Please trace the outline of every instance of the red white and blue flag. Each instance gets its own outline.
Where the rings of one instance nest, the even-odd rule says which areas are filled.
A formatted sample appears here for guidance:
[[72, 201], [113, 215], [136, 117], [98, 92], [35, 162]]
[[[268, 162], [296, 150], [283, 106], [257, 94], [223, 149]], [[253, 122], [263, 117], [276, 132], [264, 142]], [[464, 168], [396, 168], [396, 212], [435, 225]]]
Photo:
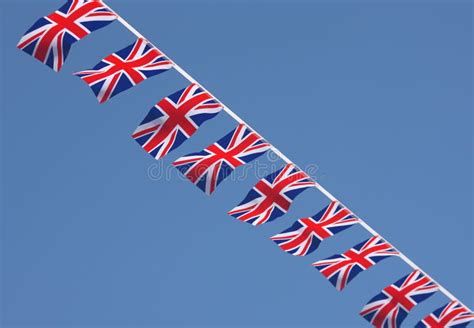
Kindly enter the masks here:
[[462, 328], [467, 326], [470, 322], [474, 322], [474, 314], [461, 304], [456, 301], [452, 301], [441, 308], [439, 308], [419, 322], [414, 328]]
[[186, 140], [192, 136], [204, 122], [216, 116], [223, 109], [222, 105], [195, 83], [191, 85], [161, 100], [150, 110], [148, 114], [135, 131], [132, 136], [142, 147], [142, 148], [156, 159], [160, 159], [179, 146]]
[[215, 143], [209, 146], [202, 151], [184, 156], [175, 161], [173, 165], [180, 171], [193, 183], [207, 194], [209, 195], [214, 192], [218, 184], [226, 178], [234, 169], [251, 161], [258, 157], [271, 148], [271, 145], [255, 132], [251, 130], [242, 123], [235, 129]]
[[359, 222], [358, 218], [350, 211], [338, 202], [332, 201], [330, 204], [313, 217], [308, 217], [300, 219], [296, 222], [288, 229], [270, 238], [282, 249], [282, 250], [296, 256], [304, 256], [316, 250], [321, 241], [329, 237], [346, 229]]
[[103, 103], [112, 97], [140, 83], [148, 78], [173, 68], [172, 62], [167, 58], [156, 48], [151, 45], [144, 39], [137, 39], [136, 42], [121, 50], [106, 57], [94, 67], [90, 70], [74, 73], [90, 86], [100, 103]]
[[398, 256], [399, 254], [393, 247], [379, 236], [375, 236], [356, 245], [342, 254], [335, 255], [326, 259], [318, 261], [312, 264], [316, 268], [340, 291], [344, 289], [349, 282], [361, 272], [368, 269], [380, 261], [391, 256]]
[[419, 303], [431, 296], [438, 290], [438, 286], [429, 278], [417, 270], [383, 289], [381, 293], [372, 298], [363, 308], [360, 314], [374, 326], [382, 328], [395, 328], [399, 327], [410, 311]]
[[273, 220], [287, 213], [295, 197], [309, 187], [314, 187], [315, 184], [306, 173], [296, 168], [294, 164], [287, 164], [286, 166], [260, 180], [247, 195], [243, 201], [236, 207], [228, 213], [230, 215], [242, 221], [250, 223], [256, 226]]
[[69, 0], [66, 4], [54, 12], [36, 21], [20, 40], [17, 47], [24, 51], [56, 71], [61, 69], [73, 43], [82, 39], [92, 32], [109, 24], [117, 18], [115, 14], [105, 5], [99, 0]]

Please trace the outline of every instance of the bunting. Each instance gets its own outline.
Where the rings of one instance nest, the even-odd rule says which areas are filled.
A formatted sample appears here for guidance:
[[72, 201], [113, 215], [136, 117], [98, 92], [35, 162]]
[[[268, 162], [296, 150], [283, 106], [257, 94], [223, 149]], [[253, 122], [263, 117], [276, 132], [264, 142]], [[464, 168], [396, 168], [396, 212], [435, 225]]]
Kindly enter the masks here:
[[200, 152], [188, 154], [174, 161], [173, 165], [195, 185], [209, 195], [238, 167], [248, 163], [270, 150], [286, 162], [285, 166], [259, 180], [242, 201], [227, 213], [233, 217], [256, 226], [274, 220], [288, 212], [295, 198], [306, 189], [315, 187], [330, 200], [330, 204], [314, 216], [301, 218], [287, 229], [271, 238], [282, 250], [296, 256], [305, 256], [315, 251], [322, 241], [358, 223], [373, 236], [344, 252], [311, 264], [341, 292], [360, 272], [367, 270], [387, 257], [397, 257], [412, 266], [413, 272], [385, 288], [364, 306], [359, 314], [376, 327], [398, 328], [414, 306], [423, 301], [439, 290], [451, 299], [449, 303], [430, 314], [418, 323], [416, 327], [464, 327], [474, 320], [473, 312], [431, 278], [403, 254], [386, 241], [365, 222], [340, 203], [335, 197], [299, 168], [203, 87], [101, 0], [70, 0], [59, 9], [35, 22], [19, 41], [17, 47], [56, 71], [61, 70], [73, 44], [91, 33], [117, 20], [136, 36], [136, 41], [123, 49], [109, 55], [91, 69], [74, 73], [91, 88], [100, 103], [104, 103], [111, 98], [151, 77], [173, 68], [190, 82], [188, 86], [160, 100], [148, 113], [131, 136], [143, 149], [157, 160], [162, 158], [194, 135], [203, 123], [215, 117], [219, 112], [224, 111], [239, 124], [235, 129]]

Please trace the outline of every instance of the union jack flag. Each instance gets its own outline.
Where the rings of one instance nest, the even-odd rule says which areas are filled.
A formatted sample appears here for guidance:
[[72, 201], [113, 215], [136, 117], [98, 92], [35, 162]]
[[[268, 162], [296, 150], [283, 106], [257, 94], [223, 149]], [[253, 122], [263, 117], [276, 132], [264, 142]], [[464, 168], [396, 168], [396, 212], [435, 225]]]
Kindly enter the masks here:
[[452, 301], [441, 308], [439, 308], [432, 313], [426, 317], [415, 326], [415, 328], [446, 328], [450, 327], [455, 328], [461, 328], [466, 327], [469, 323], [474, 321], [474, 314], [465, 307], [456, 301]]
[[218, 114], [223, 106], [196, 84], [191, 85], [161, 100], [150, 110], [148, 114], [135, 131], [132, 136], [142, 147], [144, 150], [157, 159], [160, 159], [179, 146], [187, 139], [191, 137], [204, 122], [212, 118]]
[[296, 256], [304, 256], [316, 250], [321, 241], [337, 233], [346, 229], [359, 222], [359, 221], [348, 209], [344, 207], [338, 202], [332, 201], [330, 204], [313, 217], [308, 217], [300, 219], [296, 222], [288, 229], [270, 238], [284, 251]]
[[383, 328], [395, 328], [399, 327], [410, 311], [419, 303], [431, 296], [438, 290], [438, 286], [434, 282], [419, 271], [415, 269], [413, 272], [385, 288], [365, 305], [360, 313], [360, 315], [370, 322], [373, 326]]
[[213, 193], [218, 184], [236, 168], [253, 160], [271, 148], [271, 145], [264, 140], [261, 136], [247, 128], [244, 124], [241, 124], [235, 129], [215, 143], [209, 146], [201, 152], [193, 153], [180, 158], [172, 164], [179, 170], [192, 182], [209, 195]]
[[228, 213], [230, 215], [242, 221], [250, 223], [253, 225], [259, 225], [277, 218], [286, 213], [289, 209], [294, 198], [303, 191], [310, 187], [314, 187], [315, 183], [307, 176], [307, 174], [296, 168], [294, 164], [287, 164], [286, 166], [260, 180], [247, 195], [243, 201], [236, 207]]
[[118, 17], [105, 5], [99, 0], [69, 0], [66, 4], [54, 12], [36, 21], [20, 40], [17, 47], [50, 67], [56, 72], [60, 70], [68, 54], [73, 43], [82, 39], [90, 33], [111, 23]]
[[397, 256], [399, 253], [388, 243], [379, 236], [375, 236], [356, 245], [342, 254], [333, 256], [323, 260], [318, 261], [312, 264], [316, 268], [340, 291], [345, 288], [347, 284], [361, 272], [368, 269], [380, 261], [391, 256]]
[[121, 50], [106, 57], [94, 67], [90, 70], [74, 73], [90, 86], [101, 104], [121, 92], [126, 90], [143, 81], [148, 78], [168, 70], [173, 66], [170, 60], [163, 55], [158, 49], [150, 45], [146, 40], [139, 38], [136, 42]]

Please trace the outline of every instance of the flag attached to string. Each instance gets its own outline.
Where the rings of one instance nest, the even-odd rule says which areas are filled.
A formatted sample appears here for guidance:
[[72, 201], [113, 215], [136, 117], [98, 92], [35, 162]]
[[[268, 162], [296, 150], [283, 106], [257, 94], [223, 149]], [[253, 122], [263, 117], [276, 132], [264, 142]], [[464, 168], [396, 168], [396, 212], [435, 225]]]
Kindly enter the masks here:
[[316, 250], [321, 241], [329, 237], [346, 229], [359, 222], [358, 218], [353, 215], [353, 213], [336, 201], [332, 201], [330, 204], [313, 217], [308, 217], [300, 219], [296, 222], [288, 229], [279, 234], [275, 235], [271, 238], [282, 250], [296, 256], [304, 256]]
[[195, 83], [161, 100], [150, 110], [148, 114], [135, 131], [132, 136], [141, 146], [144, 150], [157, 159], [160, 159], [179, 146], [186, 140], [191, 137], [204, 122], [214, 117], [222, 110], [223, 106], [208, 93]]
[[61, 69], [73, 43], [82, 39], [92, 32], [109, 24], [117, 18], [115, 14], [99, 0], [69, 0], [66, 4], [54, 12], [36, 21], [20, 40], [17, 47], [53, 69], [56, 72]]
[[193, 183], [207, 194], [209, 195], [214, 192], [218, 184], [224, 180], [234, 169], [251, 161], [258, 157], [271, 148], [271, 145], [265, 141], [262, 137], [243, 124], [241, 124], [235, 129], [215, 143], [209, 146], [202, 151], [184, 156], [175, 161], [173, 165], [180, 171]]
[[100, 103], [104, 103], [114, 96], [140, 83], [148, 78], [168, 70], [173, 66], [170, 60], [163, 55], [159, 50], [151, 45], [145, 39], [137, 39], [134, 43], [123, 49], [106, 57], [94, 67], [90, 70], [74, 73], [90, 86]]
[[296, 168], [294, 164], [287, 164], [286, 166], [260, 180], [247, 195], [243, 201], [238, 206], [231, 210], [228, 214], [242, 221], [250, 223], [253, 225], [260, 225], [266, 222], [271, 221], [287, 213], [295, 197], [309, 187], [314, 187], [315, 184], [306, 173]]
[[349, 282], [361, 272], [368, 269], [382, 260], [391, 256], [398, 256], [399, 254], [393, 247], [379, 236], [374, 236], [369, 239], [358, 244], [342, 254], [333, 256], [323, 260], [318, 261], [312, 264], [316, 268], [340, 291], [344, 289]]
[[414, 328], [462, 328], [467, 326], [470, 322], [474, 322], [474, 313], [471, 312], [465, 307], [457, 301], [452, 301], [447, 304], [439, 308], [419, 322]]
[[430, 279], [418, 270], [416, 270], [411, 273], [383, 289], [381, 293], [372, 298], [363, 308], [360, 314], [375, 327], [387, 327], [394, 328], [399, 327], [410, 311], [419, 303], [423, 301], [438, 291], [438, 286]]

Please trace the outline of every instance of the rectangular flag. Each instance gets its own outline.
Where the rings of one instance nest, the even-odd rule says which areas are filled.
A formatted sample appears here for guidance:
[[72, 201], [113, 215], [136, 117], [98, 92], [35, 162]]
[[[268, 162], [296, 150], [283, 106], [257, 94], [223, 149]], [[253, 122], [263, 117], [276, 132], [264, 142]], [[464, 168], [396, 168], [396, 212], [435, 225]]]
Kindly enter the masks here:
[[271, 145], [265, 141], [262, 137], [243, 124], [241, 124], [235, 129], [215, 143], [200, 152], [189, 154], [176, 160], [173, 165], [180, 171], [193, 183], [207, 194], [209, 195], [214, 192], [218, 184], [222, 181], [236, 168], [250, 162], [264, 153], [271, 148]]
[[416, 328], [462, 328], [467, 326], [470, 322], [474, 322], [474, 313], [473, 313], [457, 301], [452, 301], [447, 304], [440, 308], [439, 308], [419, 322], [415, 327]]
[[430, 279], [418, 270], [416, 270], [411, 273], [383, 289], [381, 293], [372, 298], [363, 308], [360, 314], [375, 327], [386, 328], [395, 328], [399, 327], [410, 311], [419, 303], [423, 301], [438, 291], [438, 286]]
[[326, 259], [318, 261], [312, 264], [316, 268], [340, 291], [344, 289], [349, 282], [361, 272], [368, 269], [380, 261], [391, 256], [398, 256], [399, 254], [393, 247], [379, 236], [375, 236], [358, 244], [342, 254], [335, 255]]
[[270, 238], [284, 251], [296, 256], [304, 256], [316, 250], [321, 241], [329, 237], [346, 229], [359, 222], [358, 218], [350, 211], [338, 202], [332, 201], [330, 204], [314, 216], [300, 219], [289, 228], [281, 233]]
[[94, 67], [90, 70], [74, 73], [90, 86], [100, 103], [104, 103], [114, 96], [140, 83], [148, 78], [168, 70], [173, 66], [170, 60], [163, 55], [159, 50], [151, 45], [145, 39], [137, 39], [134, 43], [121, 50], [106, 57]]
[[203, 90], [198, 84], [192, 84], [191, 85], [161, 100], [150, 110], [148, 114], [135, 131], [132, 136], [140, 145], [143, 149], [155, 158], [160, 159], [179, 146], [186, 140], [191, 137], [204, 122], [214, 117], [222, 110], [223, 106], [208, 93]]
[[117, 17], [101, 0], [69, 0], [66, 4], [54, 12], [36, 21], [20, 40], [17, 47], [53, 69], [56, 72], [61, 69], [73, 43], [77, 42], [92, 32], [105, 26], [114, 21]]
[[311, 180], [307, 174], [296, 168], [294, 164], [287, 164], [286, 166], [260, 180], [247, 195], [241, 203], [227, 214], [230, 215], [242, 221], [247, 222], [255, 226], [275, 219], [285, 214], [289, 209], [295, 197], [309, 187], [314, 187], [315, 183]]

